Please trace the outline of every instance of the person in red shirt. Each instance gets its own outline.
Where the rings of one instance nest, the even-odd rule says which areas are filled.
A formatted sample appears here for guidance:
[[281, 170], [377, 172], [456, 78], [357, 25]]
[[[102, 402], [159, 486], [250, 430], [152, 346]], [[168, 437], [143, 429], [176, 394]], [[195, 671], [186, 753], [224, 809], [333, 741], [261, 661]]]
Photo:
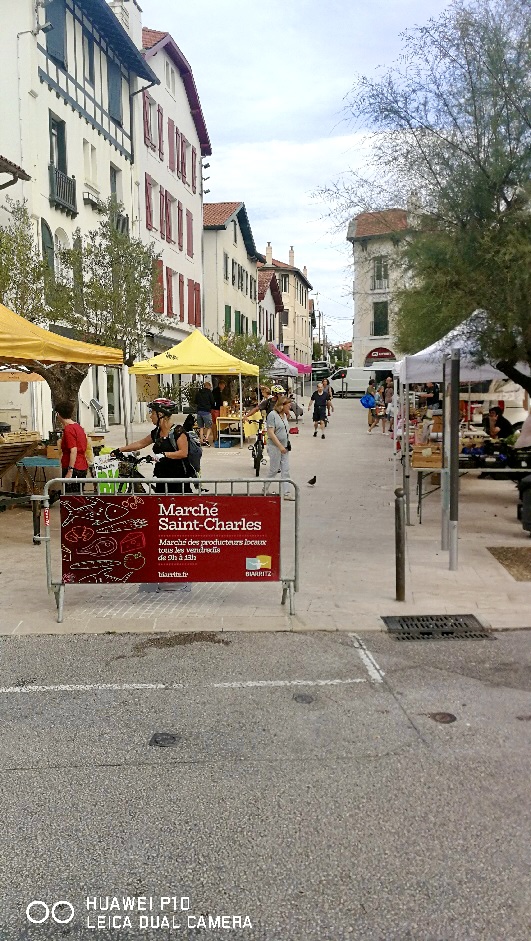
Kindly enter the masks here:
[[66, 401], [62, 401], [56, 404], [56, 411], [59, 422], [63, 428], [61, 440], [61, 458], [62, 476], [67, 479], [78, 478], [86, 478], [88, 467], [86, 456], [87, 444], [87, 437], [82, 427], [72, 419], [74, 408], [73, 403]]

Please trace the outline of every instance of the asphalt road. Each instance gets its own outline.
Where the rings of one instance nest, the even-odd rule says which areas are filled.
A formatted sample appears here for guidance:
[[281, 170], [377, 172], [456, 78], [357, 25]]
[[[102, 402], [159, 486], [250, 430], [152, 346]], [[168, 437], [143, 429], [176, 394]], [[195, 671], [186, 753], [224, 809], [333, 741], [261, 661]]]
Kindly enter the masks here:
[[[0, 645], [0, 755], [2, 827], [0, 939], [242, 938], [251, 941], [406, 941], [528, 941], [531, 935], [531, 655], [530, 632], [499, 633], [489, 640], [400, 643], [381, 633], [356, 637], [338, 633], [137, 636], [129, 635], [1, 638]], [[46, 903], [51, 914], [41, 926], [28, 922], [25, 909], [34, 901]], [[130, 929], [124, 926], [124, 896], [135, 900]], [[156, 732], [176, 737], [168, 748], [149, 743]], [[28, 912], [36, 921], [47, 917], [45, 905], [33, 905]], [[152, 899], [153, 911], [137, 911], [138, 897]], [[456, 719], [443, 725], [431, 716], [443, 711]], [[120, 907], [102, 911], [116, 895]], [[151, 929], [149, 918], [169, 918]]]

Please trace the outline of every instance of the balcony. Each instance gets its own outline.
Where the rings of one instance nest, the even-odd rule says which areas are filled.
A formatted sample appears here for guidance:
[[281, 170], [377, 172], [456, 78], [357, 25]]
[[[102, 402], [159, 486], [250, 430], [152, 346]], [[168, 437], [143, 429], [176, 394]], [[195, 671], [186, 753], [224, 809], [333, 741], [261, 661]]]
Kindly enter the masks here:
[[378, 279], [374, 277], [371, 277], [370, 288], [371, 291], [389, 291], [389, 278]]
[[389, 325], [388, 321], [382, 320], [373, 320], [370, 324], [370, 337], [389, 337]]
[[71, 178], [51, 164], [49, 166], [50, 193], [49, 200], [51, 205], [70, 216], [74, 217], [78, 214], [76, 194], [76, 181], [75, 176]]

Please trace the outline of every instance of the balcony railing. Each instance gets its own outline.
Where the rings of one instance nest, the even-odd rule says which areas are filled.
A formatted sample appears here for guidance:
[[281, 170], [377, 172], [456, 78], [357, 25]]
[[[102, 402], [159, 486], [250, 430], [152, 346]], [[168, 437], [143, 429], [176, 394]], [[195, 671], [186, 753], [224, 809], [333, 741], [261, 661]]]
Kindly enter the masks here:
[[74, 217], [77, 215], [76, 182], [75, 177], [69, 177], [64, 173], [52, 164], [49, 164], [50, 193], [50, 204]]
[[370, 324], [370, 335], [374, 337], [389, 337], [389, 325], [388, 321], [372, 321]]
[[389, 278], [378, 279], [374, 277], [371, 277], [371, 291], [380, 291], [389, 290]]

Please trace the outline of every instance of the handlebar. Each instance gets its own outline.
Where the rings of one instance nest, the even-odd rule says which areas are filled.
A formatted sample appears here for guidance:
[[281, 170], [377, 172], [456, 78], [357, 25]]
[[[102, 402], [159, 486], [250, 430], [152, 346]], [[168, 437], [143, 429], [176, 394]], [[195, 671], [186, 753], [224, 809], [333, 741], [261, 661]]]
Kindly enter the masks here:
[[119, 461], [132, 464], [136, 466], [143, 462], [152, 463], [154, 460], [152, 455], [147, 455], [140, 457], [139, 454], [134, 452], [126, 454], [117, 449], [113, 451], [108, 455]]

